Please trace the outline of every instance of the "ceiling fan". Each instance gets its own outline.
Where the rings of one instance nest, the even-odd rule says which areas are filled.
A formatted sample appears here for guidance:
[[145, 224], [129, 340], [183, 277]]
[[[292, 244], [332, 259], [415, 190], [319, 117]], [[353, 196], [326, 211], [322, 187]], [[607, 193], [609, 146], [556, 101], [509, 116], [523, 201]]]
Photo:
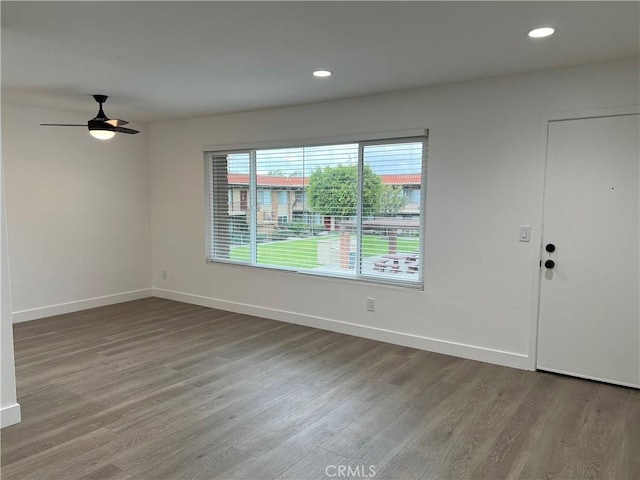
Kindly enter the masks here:
[[63, 126], [84, 127], [88, 127], [89, 133], [95, 138], [103, 140], [112, 138], [117, 133], [136, 134], [140, 131], [122, 127], [130, 122], [118, 119], [109, 119], [104, 112], [102, 107], [103, 103], [107, 101], [108, 96], [104, 95], [93, 95], [94, 100], [99, 103], [99, 110], [96, 116], [88, 121], [87, 124], [39, 124], [42, 126]]

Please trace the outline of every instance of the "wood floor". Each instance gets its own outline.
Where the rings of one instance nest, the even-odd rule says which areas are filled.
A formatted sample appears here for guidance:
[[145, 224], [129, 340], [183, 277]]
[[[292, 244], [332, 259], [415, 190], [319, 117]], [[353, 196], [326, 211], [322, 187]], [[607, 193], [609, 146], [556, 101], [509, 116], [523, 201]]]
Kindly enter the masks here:
[[612, 478], [640, 479], [640, 391], [537, 372], [526, 372], [304, 327], [154, 298], [19, 324], [14, 327], [18, 393], [24, 422], [1, 430], [2, 479], [13, 479], [278, 479], [382, 478], [386, 479], [523, 478], [535, 479]]

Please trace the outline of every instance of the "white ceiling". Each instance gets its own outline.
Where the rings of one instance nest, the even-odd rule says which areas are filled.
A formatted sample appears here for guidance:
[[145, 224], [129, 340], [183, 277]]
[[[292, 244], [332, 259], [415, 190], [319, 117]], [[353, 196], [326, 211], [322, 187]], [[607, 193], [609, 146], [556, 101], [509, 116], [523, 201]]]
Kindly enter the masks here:
[[[96, 112], [90, 93], [110, 94], [106, 113], [131, 120], [148, 121], [199, 116], [321, 101], [500, 75], [639, 56], [639, 2], [164, 2], [2, 2], [2, 101], [82, 112], [87, 119]], [[558, 34], [544, 40], [527, 39], [526, 31], [536, 25], [558, 25]], [[319, 67], [335, 71], [331, 79], [315, 79], [310, 73]]]

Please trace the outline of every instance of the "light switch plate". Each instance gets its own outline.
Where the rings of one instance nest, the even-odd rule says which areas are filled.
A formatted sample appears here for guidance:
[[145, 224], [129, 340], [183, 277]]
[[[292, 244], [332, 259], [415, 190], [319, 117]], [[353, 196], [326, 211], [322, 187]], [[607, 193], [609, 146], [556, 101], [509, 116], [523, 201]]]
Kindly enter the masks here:
[[366, 299], [366, 309], [371, 312], [375, 311], [375, 299], [370, 297]]
[[529, 225], [521, 225], [519, 228], [519, 241], [522, 242], [530, 242], [531, 236], [531, 226]]

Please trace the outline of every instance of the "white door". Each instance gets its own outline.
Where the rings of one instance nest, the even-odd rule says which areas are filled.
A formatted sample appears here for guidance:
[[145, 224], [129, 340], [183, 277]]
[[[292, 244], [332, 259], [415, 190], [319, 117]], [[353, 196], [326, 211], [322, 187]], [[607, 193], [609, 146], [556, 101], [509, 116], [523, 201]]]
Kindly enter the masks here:
[[[544, 203], [544, 220], [541, 277], [537, 364], [538, 369], [636, 387], [640, 386], [640, 206], [640, 147], [640, 122], [637, 114], [549, 122]], [[549, 243], [556, 247], [550, 254], [546, 248]], [[553, 260], [554, 266], [545, 267], [546, 260]]]

